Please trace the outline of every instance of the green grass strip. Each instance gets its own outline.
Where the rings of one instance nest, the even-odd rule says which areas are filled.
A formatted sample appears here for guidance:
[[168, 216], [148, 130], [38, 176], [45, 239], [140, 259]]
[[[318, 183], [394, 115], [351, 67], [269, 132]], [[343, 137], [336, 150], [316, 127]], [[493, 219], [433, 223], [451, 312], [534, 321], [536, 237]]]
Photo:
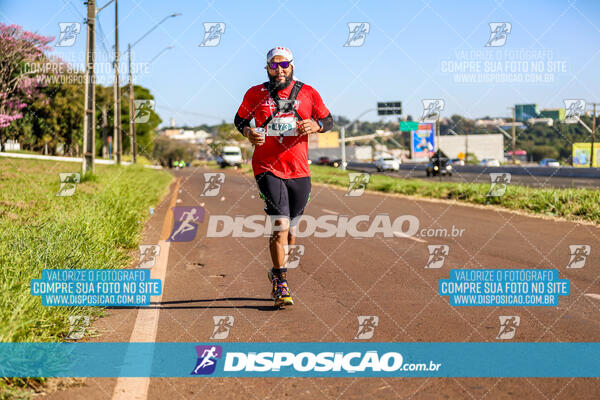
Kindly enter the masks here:
[[75, 268], [125, 268], [132, 262], [129, 252], [137, 247], [144, 224], [149, 217], [149, 206], [155, 206], [167, 193], [172, 177], [169, 173], [136, 166], [112, 166], [96, 165], [96, 175], [84, 177], [72, 197], [56, 197], [60, 184], [58, 172], [79, 172], [80, 164], [38, 160], [0, 159], [0, 342], [44, 342], [61, 341], [69, 330], [69, 315], [79, 315], [97, 317], [102, 310], [92, 307], [42, 307], [40, 297], [30, 296], [30, 279], [40, 278], [42, 269]]

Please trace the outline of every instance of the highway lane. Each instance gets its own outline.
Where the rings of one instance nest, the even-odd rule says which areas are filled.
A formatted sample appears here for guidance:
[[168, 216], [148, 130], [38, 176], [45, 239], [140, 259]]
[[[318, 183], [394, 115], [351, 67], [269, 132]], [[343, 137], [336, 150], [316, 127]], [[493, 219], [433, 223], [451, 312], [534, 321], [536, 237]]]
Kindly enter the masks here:
[[[171, 243], [162, 299], [156, 337], [157, 342], [220, 342], [353, 341], [358, 328], [357, 315], [377, 315], [380, 321], [371, 340], [385, 342], [497, 342], [500, 315], [519, 315], [521, 320], [514, 342], [573, 342], [600, 341], [600, 300], [588, 295], [600, 294], [600, 275], [594, 267], [600, 260], [600, 254], [592, 249], [585, 268], [567, 271], [570, 244], [590, 244], [594, 250], [600, 247], [600, 227], [524, 216], [513, 213], [446, 202], [437, 202], [371, 193], [358, 197], [345, 197], [345, 191], [321, 185], [315, 185], [305, 214], [317, 217], [323, 215], [414, 215], [425, 230], [415, 238], [307, 237], [299, 240], [306, 250], [299, 267], [289, 272], [289, 281], [294, 294], [295, 306], [275, 312], [271, 306], [266, 272], [269, 267], [266, 238], [206, 237], [208, 218], [215, 215], [245, 216], [262, 214], [263, 202], [259, 199], [254, 179], [233, 170], [226, 170], [225, 183], [218, 197], [203, 197], [204, 180], [202, 168], [188, 168], [174, 173], [182, 178], [177, 205], [202, 205], [206, 213], [197, 238], [190, 243]], [[545, 399], [597, 399], [600, 383], [597, 379], [540, 378], [336, 378], [151, 378], [147, 398], [264, 399], [290, 397], [301, 399], [374, 398], [451, 399], [510, 398]], [[559, 268], [561, 278], [571, 279], [571, 296], [562, 297], [558, 307], [451, 307], [447, 298], [437, 295], [438, 280], [448, 277], [450, 268]], [[131, 310], [111, 310], [111, 316], [97, 323], [101, 336], [96, 341], [127, 341], [131, 333]], [[83, 387], [55, 393], [51, 398], [111, 398], [114, 380], [88, 379]], [[441, 269], [425, 269], [431, 244], [447, 244], [450, 251]], [[235, 322], [226, 340], [210, 339], [213, 330], [213, 316], [234, 316]], [[166, 215], [168, 206], [162, 203], [144, 234], [151, 240], [157, 240], [161, 219]]]
[[[511, 174], [511, 184], [514, 184], [541, 188], [545, 187], [568, 188], [572, 187], [579, 188], [600, 188], [600, 174], [596, 177], [578, 177], [550, 176], [536, 175], [537, 171], [523, 167], [523, 174]], [[360, 163], [349, 163], [348, 169], [371, 173], [372, 174], [383, 174], [394, 177], [405, 178], [420, 179], [425, 181], [440, 180], [439, 176], [433, 177], [427, 177], [426, 172], [423, 165], [415, 164], [404, 164], [399, 171], [394, 171], [378, 172], [372, 164]], [[490, 183], [490, 172], [500, 172], [502, 169], [489, 168], [488, 170], [477, 172], [461, 171], [457, 169], [453, 172], [452, 176], [442, 176], [441, 180], [448, 182], [477, 183]], [[527, 174], [528, 170], [532, 174]]]

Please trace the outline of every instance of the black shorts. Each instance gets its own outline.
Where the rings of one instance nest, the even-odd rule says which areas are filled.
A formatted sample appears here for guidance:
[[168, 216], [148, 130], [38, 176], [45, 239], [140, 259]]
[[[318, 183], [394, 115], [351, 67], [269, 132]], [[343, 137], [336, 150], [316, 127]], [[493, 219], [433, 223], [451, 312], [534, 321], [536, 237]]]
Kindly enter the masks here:
[[309, 177], [286, 179], [279, 178], [270, 172], [265, 172], [255, 176], [261, 196], [266, 202], [265, 211], [268, 215], [275, 216], [286, 216], [292, 219], [302, 215], [309, 199], [311, 188], [311, 181]]

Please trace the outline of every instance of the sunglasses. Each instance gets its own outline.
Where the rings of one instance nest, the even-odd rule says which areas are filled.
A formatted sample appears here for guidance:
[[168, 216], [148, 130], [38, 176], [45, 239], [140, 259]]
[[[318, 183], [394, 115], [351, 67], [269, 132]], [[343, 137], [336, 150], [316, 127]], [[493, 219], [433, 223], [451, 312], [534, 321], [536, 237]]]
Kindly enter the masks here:
[[288, 68], [290, 66], [291, 62], [292, 61], [283, 61], [281, 62], [269, 62], [268, 64], [269, 68], [273, 70], [277, 69], [278, 66], [280, 66], [284, 69]]

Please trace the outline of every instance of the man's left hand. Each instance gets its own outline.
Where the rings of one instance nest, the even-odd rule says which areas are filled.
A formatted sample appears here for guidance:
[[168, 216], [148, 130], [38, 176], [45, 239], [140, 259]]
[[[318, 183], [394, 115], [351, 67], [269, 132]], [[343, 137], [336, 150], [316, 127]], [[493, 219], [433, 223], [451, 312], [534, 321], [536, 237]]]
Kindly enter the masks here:
[[297, 126], [297, 130], [300, 135], [306, 135], [319, 132], [321, 129], [320, 125], [315, 121], [311, 119], [305, 119], [307, 120], [298, 121]]

